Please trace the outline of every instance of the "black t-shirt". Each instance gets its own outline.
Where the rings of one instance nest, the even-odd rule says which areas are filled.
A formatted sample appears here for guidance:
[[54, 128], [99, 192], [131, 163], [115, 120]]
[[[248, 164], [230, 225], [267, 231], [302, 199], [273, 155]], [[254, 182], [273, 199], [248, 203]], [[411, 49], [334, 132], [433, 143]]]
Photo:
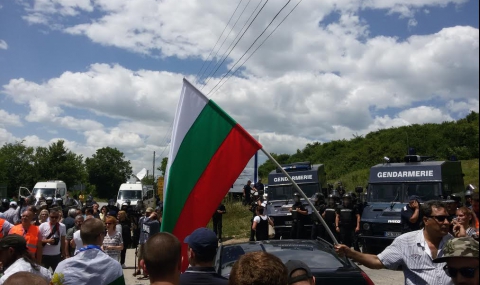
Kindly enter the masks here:
[[180, 275], [180, 285], [200, 285], [204, 284], [221, 285], [228, 285], [228, 280], [217, 273], [213, 267], [189, 267], [184, 273]]
[[410, 205], [406, 205], [402, 208], [401, 213], [401, 221], [403, 228], [403, 232], [408, 232], [418, 230], [421, 228], [422, 215], [419, 212], [419, 217], [415, 223], [411, 223], [410, 220], [414, 213], [414, 209], [409, 206]]
[[243, 187], [245, 194], [245, 198], [246, 200], [250, 200], [251, 194], [252, 189], [250, 185], [246, 184], [248, 185], [244, 185], [244, 189]]
[[[357, 219], [356, 215], [359, 214], [358, 208], [354, 205], [351, 205], [347, 206], [339, 206], [336, 208], [336, 212], [339, 216], [339, 225], [350, 226], [356, 226], [357, 220]], [[348, 209], [352, 211], [349, 214], [349, 215], [342, 213], [342, 210], [346, 210], [344, 209]]]
[[226, 211], [226, 209], [224, 205], [222, 204], [220, 204], [217, 208], [213, 215], [213, 219], [216, 220], [221, 220], [223, 214], [217, 212], [218, 210], [222, 211]]

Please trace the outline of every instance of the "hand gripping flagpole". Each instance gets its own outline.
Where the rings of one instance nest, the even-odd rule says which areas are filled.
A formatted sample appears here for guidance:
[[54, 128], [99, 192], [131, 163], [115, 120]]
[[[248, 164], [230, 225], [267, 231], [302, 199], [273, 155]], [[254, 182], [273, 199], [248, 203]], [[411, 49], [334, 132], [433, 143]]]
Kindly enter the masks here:
[[339, 244], [335, 237], [326, 223], [313, 204], [297, 184], [291, 177], [281, 166], [269, 153], [262, 148], [261, 147], [262, 152], [277, 166], [292, 184], [301, 196], [305, 199], [312, 209], [312, 210], [324, 227], [335, 245]]

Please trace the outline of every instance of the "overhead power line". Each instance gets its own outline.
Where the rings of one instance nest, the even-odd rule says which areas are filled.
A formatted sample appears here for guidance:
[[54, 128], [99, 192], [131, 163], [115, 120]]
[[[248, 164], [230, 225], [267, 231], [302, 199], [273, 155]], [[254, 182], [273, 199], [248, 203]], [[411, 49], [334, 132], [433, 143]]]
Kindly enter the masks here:
[[208, 75], [208, 77], [206, 81], [200, 90], [202, 90], [206, 85], [210, 79], [212, 77], [213, 77], [218, 70], [225, 61], [236, 46], [243, 37], [246, 32], [250, 27], [254, 21], [255, 21], [259, 14], [263, 9], [268, 2], [270, 0], [267, 0], [262, 6], [253, 19], [239, 38], [235, 43], [228, 53], [214, 71]]
[[[269, 38], [288, 17], [297, 7], [303, 0], [300, 0], [290, 11], [279, 23], [268, 35], [256, 48], [247, 58], [240, 66], [236, 68], [234, 72], [230, 74], [226, 80], [221, 83], [215, 91], [213, 91], [218, 84], [222, 81], [225, 76], [213, 87], [207, 95], [207, 97], [210, 93], [213, 97], [213, 94], [217, 92], [236, 72], [243, 66]], [[235, 66], [232, 66], [231, 70]], [[288, 5], [288, 3], [284, 6]]]
[[[211, 50], [207, 58], [203, 63], [199, 71], [196, 76], [194, 81], [201, 79], [201, 75], [199, 78], [198, 76], [202, 71], [206, 63], [209, 59], [216, 47], [218, 43], [222, 37], [225, 31], [236, 12], [243, 1], [244, 0], [240, 0], [234, 11], [230, 17], [221, 34], [218, 38], [214, 46]], [[225, 39], [228, 38], [229, 33], [225, 38]], [[248, 1], [250, 2], [252, 0]], [[221, 49], [221, 48], [222, 47], [218, 48]], [[214, 58], [213, 56], [212, 60]], [[247, 5], [248, 7], [248, 2]], [[208, 70], [208, 65], [207, 68]]]
[[250, 50], [258, 40], [266, 31], [271, 25], [278, 16], [286, 7], [291, 1], [292, 0], [288, 0], [286, 4], [280, 9], [272, 19], [270, 22], [260, 34], [249, 47], [243, 54], [228, 71], [227, 73], [223, 75], [219, 82], [206, 94], [207, 96], [222, 82], [225, 77], [229, 75], [232, 70], [242, 59]]

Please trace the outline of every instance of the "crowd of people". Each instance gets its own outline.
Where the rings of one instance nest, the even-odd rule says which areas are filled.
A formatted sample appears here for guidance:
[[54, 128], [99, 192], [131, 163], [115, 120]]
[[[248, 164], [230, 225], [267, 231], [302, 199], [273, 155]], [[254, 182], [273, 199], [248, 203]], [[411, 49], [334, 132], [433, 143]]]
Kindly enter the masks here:
[[[125, 285], [124, 273], [126, 249], [136, 247], [135, 276], [155, 284], [315, 284], [315, 278], [304, 260], [290, 260], [284, 263], [276, 256], [266, 252], [253, 252], [244, 254], [234, 264], [228, 279], [218, 274], [214, 267], [218, 247], [222, 237], [222, 217], [226, 212], [225, 205], [220, 204], [213, 214], [214, 230], [205, 228], [196, 229], [183, 241], [168, 233], [160, 233], [162, 208], [146, 208], [142, 213], [134, 212], [127, 202], [119, 209], [111, 204], [102, 208], [93, 200], [86, 206], [63, 207], [57, 203], [34, 206], [32, 197], [27, 197], [19, 206], [16, 201], [2, 202], [3, 211], [0, 215], [0, 259], [2, 270], [0, 285], [24, 284], [61, 285], [71, 284], [102, 285]], [[320, 194], [316, 196], [315, 205], [325, 220], [332, 218], [332, 230], [340, 236], [341, 243], [334, 246], [338, 256], [345, 256], [371, 269], [403, 269], [406, 284], [479, 284], [478, 211], [478, 193], [471, 193], [465, 206], [459, 204], [455, 197], [442, 201], [420, 201], [415, 195], [409, 198], [410, 202], [402, 211], [402, 222], [405, 233], [395, 239], [391, 245], [378, 255], [362, 253], [354, 244], [354, 233], [358, 231], [360, 213], [350, 194], [345, 192], [342, 207], [323, 202]], [[251, 227], [254, 241], [270, 239], [269, 227], [275, 222], [266, 215], [264, 201], [252, 195], [251, 202], [256, 204]], [[302, 215], [307, 212], [297, 196], [289, 211]], [[189, 268], [181, 274], [182, 256], [182, 243], [186, 243]], [[325, 234], [319, 226], [315, 234]], [[297, 232], [297, 228], [291, 231], [294, 236]], [[256, 183], [254, 191], [261, 187]]]

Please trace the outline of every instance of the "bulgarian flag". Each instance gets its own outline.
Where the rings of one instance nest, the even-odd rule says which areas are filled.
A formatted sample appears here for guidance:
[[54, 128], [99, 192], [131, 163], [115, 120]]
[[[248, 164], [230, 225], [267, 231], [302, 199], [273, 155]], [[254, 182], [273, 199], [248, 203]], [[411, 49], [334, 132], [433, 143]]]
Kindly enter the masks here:
[[214, 102], [210, 100], [184, 78], [181, 95], [175, 115], [165, 180], [166, 188], [164, 202], [164, 208], [161, 231], [174, 234], [183, 244], [184, 262], [184, 270], [188, 264], [186, 256], [186, 246], [183, 242], [186, 237], [199, 227], [205, 227], [220, 203], [252, 157], [262, 146]]

